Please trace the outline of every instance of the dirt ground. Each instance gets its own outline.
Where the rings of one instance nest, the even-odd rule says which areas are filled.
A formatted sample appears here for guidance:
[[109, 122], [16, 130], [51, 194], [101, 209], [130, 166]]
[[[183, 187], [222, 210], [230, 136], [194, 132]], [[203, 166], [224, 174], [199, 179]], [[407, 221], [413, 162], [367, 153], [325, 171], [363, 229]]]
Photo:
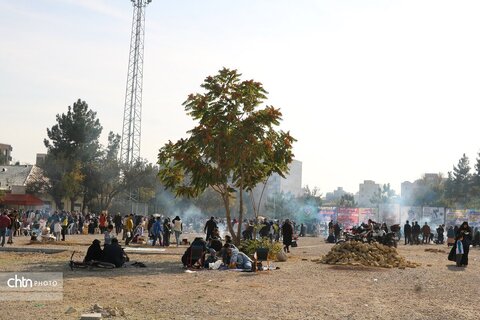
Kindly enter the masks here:
[[[480, 249], [471, 247], [468, 268], [458, 268], [447, 260], [448, 248], [444, 245], [399, 246], [398, 251], [409, 260], [421, 263], [420, 267], [405, 270], [393, 269], [330, 266], [310, 261], [328, 252], [332, 245], [324, 243], [322, 238], [307, 237], [299, 239], [299, 247], [292, 249], [287, 262], [275, 263], [279, 270], [252, 273], [203, 270], [188, 274], [182, 267], [180, 258], [187, 246], [169, 247], [164, 253], [151, 255], [130, 254], [131, 260], [144, 262], [148, 268], [129, 267], [111, 270], [70, 270], [68, 263], [72, 250], [80, 251], [76, 256], [80, 260], [94, 237], [101, 239], [101, 235], [93, 236], [68, 236], [67, 243], [47, 246], [68, 250], [57, 254], [0, 252], [0, 271], [63, 272], [64, 280], [64, 301], [1, 302], [0, 319], [79, 319], [81, 314], [90, 310], [96, 304], [125, 311], [112, 319], [355, 319], [479, 319], [478, 303], [480, 279]], [[31, 248], [26, 238], [16, 238], [14, 246]], [[445, 253], [425, 252], [426, 248], [443, 249]]]

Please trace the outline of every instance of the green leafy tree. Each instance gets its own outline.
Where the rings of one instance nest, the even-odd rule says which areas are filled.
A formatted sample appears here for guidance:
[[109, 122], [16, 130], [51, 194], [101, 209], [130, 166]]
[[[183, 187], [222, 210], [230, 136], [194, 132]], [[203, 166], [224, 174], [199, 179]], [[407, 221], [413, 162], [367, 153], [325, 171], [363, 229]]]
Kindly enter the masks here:
[[370, 200], [371, 203], [377, 206], [377, 207], [381, 205], [388, 204], [391, 202], [395, 195], [395, 191], [391, 189], [390, 184], [390, 183], [386, 184], [385, 184], [375, 192], [373, 196]]
[[448, 178], [446, 183], [445, 194], [445, 198], [450, 205], [455, 206], [463, 207], [469, 202], [469, 198], [471, 193], [472, 181], [472, 176], [470, 172], [471, 168], [469, 164], [469, 159], [464, 153], [458, 162], [457, 166], [453, 166], [453, 171], [448, 173]]
[[158, 160], [160, 167], [159, 177], [166, 188], [173, 189], [177, 196], [196, 197], [209, 187], [219, 194], [224, 205], [229, 231], [237, 244], [241, 239], [241, 223], [235, 232], [232, 227], [230, 201], [232, 194], [238, 191], [239, 210], [238, 214], [239, 220], [243, 220], [244, 209], [243, 202], [244, 193], [249, 191], [273, 173], [277, 173], [283, 177], [293, 157], [292, 146], [294, 139], [289, 133], [275, 130], [281, 120], [281, 111], [271, 106], [259, 107], [265, 101], [267, 93], [261, 83], [251, 80], [241, 81], [238, 71], [224, 68], [217, 75], [207, 77], [201, 86], [206, 92], [189, 95], [184, 104], [186, 111], [198, 124], [188, 132], [190, 136], [175, 143], [170, 142], [160, 149]]
[[86, 169], [85, 186], [85, 197], [86, 203], [90, 207], [99, 211], [107, 210], [109, 209], [114, 198], [123, 192], [124, 192], [126, 187], [121, 175], [121, 165], [118, 156], [120, 145], [120, 136], [110, 131], [108, 138], [108, 144], [106, 150], [103, 151], [101, 157], [95, 161]]
[[48, 150], [48, 153], [52, 154], [55, 158], [64, 158], [68, 160], [80, 161], [81, 164], [88, 163], [98, 158], [101, 154], [99, 140], [98, 140], [103, 129], [99, 121], [96, 117], [96, 112], [90, 110], [87, 103], [79, 99], [73, 105], [73, 107], [69, 106], [66, 114], [57, 114], [56, 119], [57, 123], [51, 128], [47, 128], [48, 139], [44, 139], [44, 143]]
[[63, 175], [61, 183], [65, 192], [65, 196], [70, 199], [71, 206], [70, 210], [74, 211], [74, 205], [76, 200], [82, 195], [83, 191], [83, 184], [85, 176], [82, 172], [81, 164], [77, 160], [74, 164], [70, 171], [67, 172]]
[[354, 199], [354, 195], [349, 193], [342, 195], [340, 199], [338, 199], [336, 204], [338, 207], [349, 208], [353, 208], [357, 207], [357, 204]]
[[[44, 167], [44, 171], [49, 181], [50, 186], [47, 189], [54, 199], [58, 207], [64, 196], [74, 197], [84, 196], [88, 194], [87, 186], [84, 182], [90, 181], [87, 175], [91, 174], [90, 168], [95, 165], [95, 161], [101, 156], [101, 152], [99, 141], [99, 137], [102, 131], [102, 127], [94, 111], [90, 110], [87, 103], [79, 99], [73, 106], [69, 106], [67, 113], [56, 115], [56, 121], [57, 123], [47, 130], [48, 139], [44, 139], [44, 143], [48, 150], [48, 154]], [[81, 172], [79, 177], [76, 171], [77, 169]], [[83, 179], [78, 179], [81, 175]]]
[[471, 197], [469, 205], [469, 207], [473, 207], [476, 208], [480, 206], [480, 153], [478, 153], [478, 157], [476, 158], [476, 162], [474, 166], [475, 170], [471, 178], [471, 184], [470, 193]]
[[440, 173], [433, 178], [428, 178], [425, 174], [421, 179], [416, 181], [417, 189], [416, 187], [415, 192], [412, 196], [410, 205], [417, 206], [424, 206], [439, 207], [446, 206], [446, 203], [443, 197], [445, 188], [444, 176]]

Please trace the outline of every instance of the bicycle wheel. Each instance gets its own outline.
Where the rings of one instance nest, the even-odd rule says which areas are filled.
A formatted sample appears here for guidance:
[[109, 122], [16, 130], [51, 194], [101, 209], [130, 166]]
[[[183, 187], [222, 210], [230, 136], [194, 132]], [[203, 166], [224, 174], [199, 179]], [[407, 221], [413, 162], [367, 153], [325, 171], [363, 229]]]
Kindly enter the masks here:
[[111, 263], [105, 262], [94, 262], [96, 263], [92, 264], [92, 267], [94, 267], [106, 269], [114, 269], [115, 267], [115, 265]]

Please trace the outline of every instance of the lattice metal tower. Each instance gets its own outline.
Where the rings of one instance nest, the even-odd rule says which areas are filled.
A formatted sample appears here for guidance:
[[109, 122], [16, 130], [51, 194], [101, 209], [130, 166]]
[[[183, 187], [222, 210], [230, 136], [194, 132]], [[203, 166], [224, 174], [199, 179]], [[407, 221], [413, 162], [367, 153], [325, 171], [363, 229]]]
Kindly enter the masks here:
[[141, 126], [142, 97], [143, 75], [144, 47], [145, 21], [145, 7], [153, 0], [131, 0], [133, 5], [133, 16], [130, 47], [128, 70], [124, 111], [122, 137], [120, 159], [123, 164], [131, 165], [140, 158]]

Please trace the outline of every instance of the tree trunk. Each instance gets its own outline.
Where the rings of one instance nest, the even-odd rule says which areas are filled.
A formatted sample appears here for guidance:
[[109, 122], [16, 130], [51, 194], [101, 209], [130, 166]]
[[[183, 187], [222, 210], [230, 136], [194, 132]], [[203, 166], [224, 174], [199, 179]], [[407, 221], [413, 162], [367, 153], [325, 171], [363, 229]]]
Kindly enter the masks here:
[[63, 210], [62, 199], [61, 199], [54, 197], [54, 201], [56, 205], [56, 208], [59, 210]]
[[71, 205], [70, 207], [70, 211], [73, 212], [74, 210], [75, 203], [76, 197], [71, 197], [73, 198], [70, 198]]
[[226, 217], [228, 230], [230, 233], [235, 243], [236, 240], [235, 233], [233, 229], [231, 218], [230, 206], [229, 201], [229, 194], [227, 193], [226, 195], [222, 194], [222, 197], [224, 204], [226, 212]]
[[240, 192], [239, 201], [239, 218], [237, 232], [237, 236], [235, 239], [235, 244], [236, 246], [240, 245], [241, 237], [241, 230], [243, 218], [243, 189], [240, 189], [239, 194]]

